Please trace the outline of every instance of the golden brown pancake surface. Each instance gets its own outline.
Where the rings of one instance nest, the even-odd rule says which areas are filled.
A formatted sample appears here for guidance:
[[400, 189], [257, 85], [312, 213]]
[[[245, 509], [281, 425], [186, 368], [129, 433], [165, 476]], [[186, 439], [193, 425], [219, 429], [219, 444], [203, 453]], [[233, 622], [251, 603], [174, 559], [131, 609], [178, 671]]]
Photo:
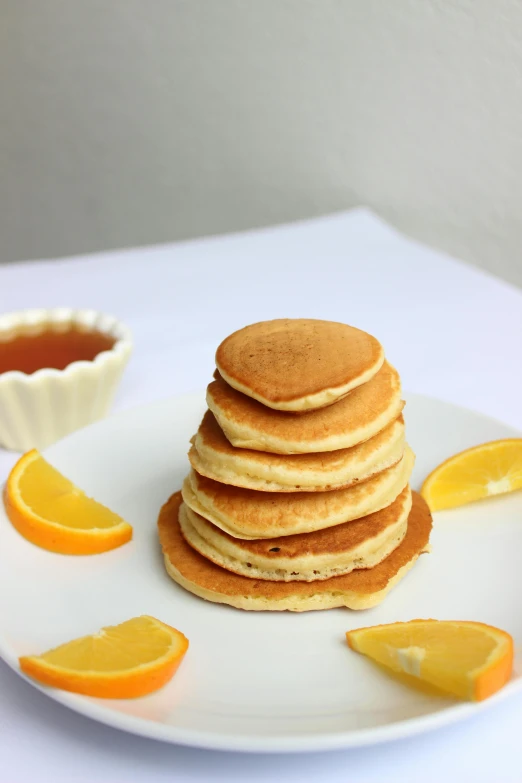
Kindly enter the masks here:
[[400, 462], [364, 482], [345, 489], [313, 493], [307, 492], [269, 493], [226, 485], [200, 475], [192, 471], [184, 482], [182, 490], [184, 500], [190, 508], [235, 537], [244, 539], [255, 538], [270, 538], [301, 533], [307, 533], [351, 520], [373, 512], [390, 504], [408, 484], [414, 464], [414, 455], [408, 446]]
[[253, 324], [234, 332], [219, 345], [216, 355], [216, 364], [222, 376], [233, 387], [271, 408], [297, 411], [314, 409], [331, 404], [354, 388], [367, 381], [378, 371], [384, 360], [383, 349], [377, 339], [365, 332], [342, 323], [310, 319], [277, 319]]
[[349, 573], [356, 569], [374, 567], [390, 554], [402, 542], [407, 530], [407, 523], [412, 501], [410, 488], [406, 487], [398, 498], [388, 507], [365, 518], [313, 533], [267, 540], [243, 541], [228, 535], [194, 512], [184, 503], [180, 506], [179, 519], [182, 534], [191, 547], [208, 559], [227, 570], [252, 578], [279, 581], [315, 581]]
[[210, 383], [207, 390], [207, 404], [230, 442], [236, 447], [283, 454], [313, 453], [348, 448], [371, 438], [387, 426], [400, 415], [404, 404], [401, 398], [401, 387], [399, 375], [393, 367], [386, 362], [371, 380], [354, 390], [333, 405], [297, 415], [289, 412], [272, 410], [234, 389], [221, 378]]
[[408, 523], [407, 533], [402, 542], [388, 557], [372, 569], [354, 571], [349, 574], [317, 582], [277, 582], [252, 579], [229, 572], [206, 559], [188, 545], [181, 533], [178, 519], [182, 493], [176, 492], [161, 509], [158, 521], [159, 537], [169, 575], [188, 590], [212, 601], [227, 603], [240, 608], [265, 609], [290, 609], [296, 611], [346, 605], [355, 608], [366, 608], [384, 597], [385, 592], [422, 552], [427, 551], [432, 524], [431, 515], [426, 503], [417, 493], [413, 493], [413, 501]]
[[268, 492], [322, 491], [345, 487], [366, 479], [398, 462], [402, 458], [404, 450], [404, 422], [402, 415], [371, 439], [350, 448], [312, 454], [283, 455], [233, 447], [228, 440], [211, 412], [207, 410], [193, 440], [193, 444], [189, 452], [189, 459], [195, 471], [209, 478], [228, 484]]
[[288, 558], [296, 558], [311, 554], [316, 555], [340, 553], [356, 547], [365, 542], [368, 538], [376, 535], [395, 523], [401, 508], [405, 506], [410, 495], [410, 487], [405, 487], [398, 497], [387, 507], [364, 517], [335, 526], [308, 533], [287, 536], [269, 539], [259, 539], [239, 540], [221, 530], [217, 529], [223, 538], [241, 546], [246, 553], [257, 554], [271, 558], [275, 562], [283, 557]]

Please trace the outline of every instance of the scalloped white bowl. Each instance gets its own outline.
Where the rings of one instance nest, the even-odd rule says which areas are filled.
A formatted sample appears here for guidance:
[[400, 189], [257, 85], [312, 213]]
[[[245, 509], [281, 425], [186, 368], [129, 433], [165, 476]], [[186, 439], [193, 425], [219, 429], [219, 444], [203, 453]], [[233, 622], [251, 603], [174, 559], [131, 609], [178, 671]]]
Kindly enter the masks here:
[[64, 331], [73, 326], [98, 331], [116, 339], [113, 347], [97, 355], [94, 360], [73, 362], [63, 370], [45, 368], [31, 374], [13, 371], [0, 374], [0, 445], [7, 449], [24, 452], [32, 448], [43, 449], [70, 433], [105, 416], [110, 407], [121, 377], [132, 351], [132, 341], [130, 331], [115, 318], [95, 311], [58, 308], [21, 311], [0, 316], [0, 341], [10, 340], [19, 335], [37, 334], [50, 326], [58, 331]]

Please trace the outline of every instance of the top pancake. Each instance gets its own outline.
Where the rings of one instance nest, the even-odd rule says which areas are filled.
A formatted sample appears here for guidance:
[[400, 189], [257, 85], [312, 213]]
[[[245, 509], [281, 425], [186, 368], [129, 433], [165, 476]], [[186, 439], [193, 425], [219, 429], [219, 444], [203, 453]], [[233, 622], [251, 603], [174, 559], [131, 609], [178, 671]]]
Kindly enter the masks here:
[[300, 412], [325, 407], [340, 399], [353, 389], [370, 380], [384, 363], [384, 349], [374, 337], [363, 331], [341, 323], [309, 319], [278, 319], [253, 324], [234, 333], [225, 339], [216, 350], [216, 365], [221, 375], [230, 386], [269, 407], [278, 410]]
[[230, 442], [236, 447], [281, 454], [295, 454], [325, 452], [348, 448], [368, 440], [382, 430], [400, 415], [404, 404], [401, 398], [401, 387], [399, 375], [395, 369], [386, 362], [372, 379], [333, 405], [298, 415], [289, 412], [272, 410], [232, 388], [222, 378], [218, 378], [209, 384], [207, 391], [207, 404]]

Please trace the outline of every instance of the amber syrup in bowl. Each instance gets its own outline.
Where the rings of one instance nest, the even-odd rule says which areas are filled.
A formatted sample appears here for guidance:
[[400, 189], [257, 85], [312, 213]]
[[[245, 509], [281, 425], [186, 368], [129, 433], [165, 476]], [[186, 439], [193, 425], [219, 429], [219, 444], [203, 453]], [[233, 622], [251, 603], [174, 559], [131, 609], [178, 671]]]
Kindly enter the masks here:
[[93, 361], [100, 353], [112, 349], [116, 342], [116, 338], [96, 330], [90, 331], [83, 330], [76, 326], [71, 326], [65, 331], [56, 331], [51, 326], [47, 326], [40, 332], [36, 334], [18, 334], [6, 340], [0, 340], [0, 374], [13, 371], [31, 374], [41, 369], [47, 368], [59, 370], [64, 370], [67, 366], [76, 361]]

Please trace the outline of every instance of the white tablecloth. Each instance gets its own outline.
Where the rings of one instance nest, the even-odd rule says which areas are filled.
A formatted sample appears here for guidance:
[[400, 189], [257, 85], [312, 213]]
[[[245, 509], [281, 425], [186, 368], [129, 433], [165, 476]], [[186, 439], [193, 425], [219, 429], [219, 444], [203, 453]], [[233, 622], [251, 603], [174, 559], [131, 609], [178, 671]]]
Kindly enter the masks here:
[[[218, 342], [234, 329], [254, 321], [277, 317], [316, 317], [352, 323], [375, 334], [384, 343], [388, 357], [400, 370], [406, 390], [430, 394], [483, 412], [522, 429], [522, 361], [522, 291], [486, 274], [401, 236], [363, 209], [320, 219], [231, 236], [67, 259], [0, 267], [0, 313], [30, 307], [74, 306], [92, 308], [115, 314], [133, 329], [136, 350], [124, 378], [114, 407], [120, 409], [206, 386], [213, 368], [213, 355]], [[7, 783], [60, 783], [194, 781], [341, 781], [387, 783], [417, 781], [521, 781], [522, 757], [519, 751], [522, 697], [513, 697], [468, 722], [408, 741], [355, 751], [295, 756], [251, 756], [200, 751], [170, 746], [124, 734], [74, 714], [39, 693], [0, 663], [0, 781]], [[16, 456], [0, 451], [0, 476], [5, 476]]]

